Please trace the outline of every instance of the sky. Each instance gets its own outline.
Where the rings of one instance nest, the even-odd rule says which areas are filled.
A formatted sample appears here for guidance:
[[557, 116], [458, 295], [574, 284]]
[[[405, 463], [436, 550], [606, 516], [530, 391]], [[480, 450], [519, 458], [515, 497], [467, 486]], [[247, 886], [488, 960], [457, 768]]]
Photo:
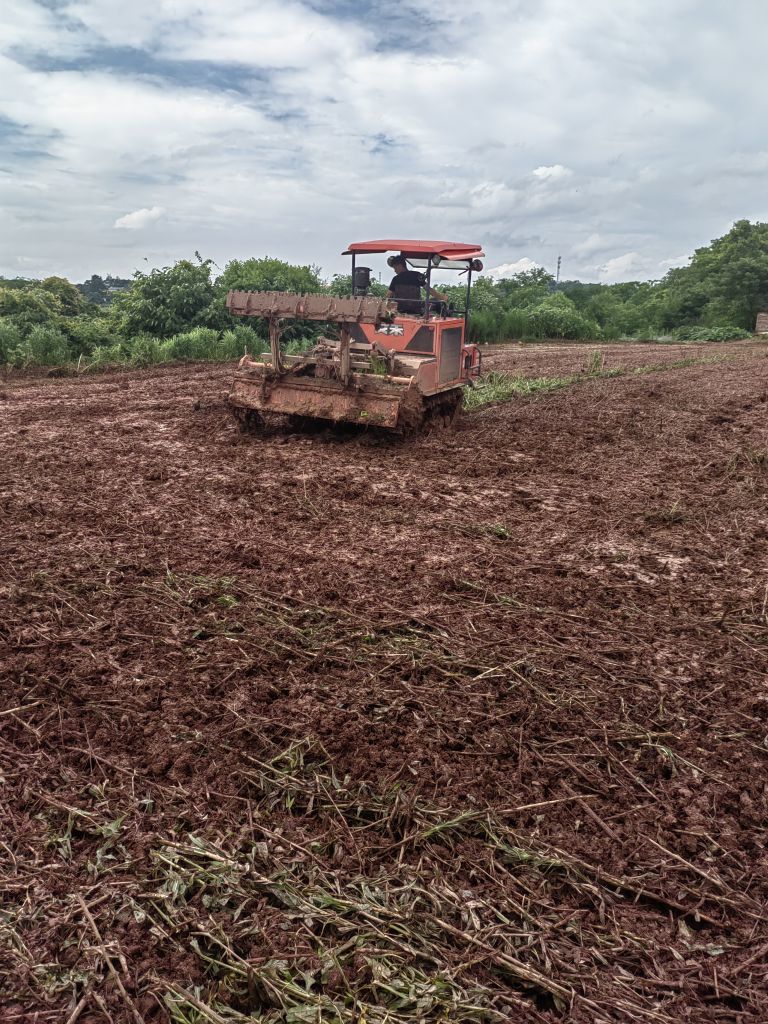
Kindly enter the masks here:
[[487, 270], [498, 278], [538, 264], [554, 272], [560, 255], [562, 278], [606, 282], [659, 278], [741, 218], [768, 221], [768, 84], [765, 66], [768, 2], [759, 0], [420, 0], [4, 0], [0, 4], [0, 276], [43, 277], [57, 273], [79, 282], [95, 273], [125, 276], [199, 254], [223, 267], [229, 259], [267, 255], [321, 266], [324, 276], [349, 269], [340, 253], [350, 242], [372, 238], [435, 238], [483, 244]]

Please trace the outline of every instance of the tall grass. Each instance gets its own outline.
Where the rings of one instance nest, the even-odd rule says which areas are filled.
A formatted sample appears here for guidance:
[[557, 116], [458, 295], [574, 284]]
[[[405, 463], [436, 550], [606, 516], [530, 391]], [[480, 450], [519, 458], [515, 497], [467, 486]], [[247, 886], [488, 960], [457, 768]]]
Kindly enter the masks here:
[[24, 367], [59, 365], [66, 362], [71, 358], [66, 336], [58, 329], [48, 325], [41, 324], [33, 327], [26, 336], [17, 343], [10, 355], [9, 361], [16, 365]]
[[535, 307], [515, 308], [499, 311], [479, 310], [471, 314], [467, 339], [474, 343], [490, 344], [511, 340], [539, 340], [552, 338], [574, 340], [593, 340], [602, 338], [602, 332], [597, 324], [577, 311], [552, 304], [543, 303]]
[[538, 393], [547, 393], [569, 386], [574, 380], [574, 376], [529, 378], [510, 375], [495, 371], [491, 371], [480, 378], [473, 388], [465, 388], [463, 405], [466, 410], [473, 410], [491, 403], [506, 401], [513, 397], [525, 396]]
[[239, 325], [232, 329], [222, 332], [206, 328], [195, 328], [167, 339], [161, 339], [148, 335], [142, 335], [126, 340], [96, 347], [84, 365], [86, 369], [101, 369], [108, 366], [121, 366], [144, 367], [187, 360], [202, 361], [224, 361], [238, 358], [247, 352], [252, 355], [259, 355], [264, 349], [266, 342], [248, 328]]
[[237, 324], [234, 328], [222, 332], [208, 328], [198, 327], [166, 339], [143, 334], [130, 338], [120, 338], [113, 335], [107, 342], [102, 334], [100, 344], [96, 344], [88, 352], [79, 351], [62, 331], [48, 325], [36, 325], [26, 335], [13, 324], [5, 323], [0, 318], [0, 365], [9, 365], [18, 369], [36, 367], [77, 365], [80, 369], [95, 370], [111, 367], [144, 367], [185, 360], [208, 361], [222, 361], [239, 358], [246, 352], [258, 356], [266, 346], [266, 342], [249, 327]]
[[677, 341], [693, 342], [702, 341], [722, 342], [732, 340], [743, 340], [751, 337], [751, 333], [733, 325], [718, 327], [694, 326], [680, 327], [673, 331], [673, 338]]
[[14, 354], [20, 347], [23, 339], [21, 331], [17, 325], [0, 318], [0, 365], [12, 363]]

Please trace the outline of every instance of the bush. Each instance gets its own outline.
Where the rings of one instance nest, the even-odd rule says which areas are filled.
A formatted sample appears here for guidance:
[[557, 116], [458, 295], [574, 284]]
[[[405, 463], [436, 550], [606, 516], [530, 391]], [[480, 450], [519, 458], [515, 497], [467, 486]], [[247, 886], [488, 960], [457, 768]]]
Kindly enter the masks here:
[[529, 337], [540, 338], [583, 339], [600, 339], [601, 333], [598, 325], [578, 312], [573, 305], [567, 306], [561, 303], [547, 300], [527, 312]]
[[102, 346], [95, 348], [90, 358], [88, 365], [88, 369], [97, 369], [124, 364], [130, 360], [130, 352], [128, 346], [124, 343], [118, 342], [108, 346]]
[[282, 291], [302, 293], [323, 291], [324, 286], [319, 276], [319, 268], [309, 265], [297, 266], [278, 259], [264, 257], [230, 261], [216, 282], [218, 290], [226, 295], [227, 290], [236, 289], [262, 291]]
[[162, 343], [160, 347], [163, 360], [207, 359], [216, 358], [216, 351], [219, 340], [219, 333], [214, 329], [202, 327], [198, 327], [186, 332], [177, 334]]
[[85, 297], [76, 286], [64, 278], [55, 276], [44, 279], [39, 286], [43, 291], [55, 296], [63, 316], [75, 316], [84, 311], [88, 303]]
[[475, 343], [492, 343], [515, 339], [563, 338], [568, 339], [600, 339], [602, 335], [598, 324], [578, 311], [572, 301], [562, 294], [554, 294], [532, 308], [510, 308], [506, 310], [486, 308], [471, 313], [468, 340]]
[[484, 344], [502, 341], [499, 327], [499, 318], [492, 312], [485, 310], [478, 310], [471, 313], [467, 340], [475, 344]]
[[161, 342], [156, 338], [146, 335], [141, 335], [130, 340], [126, 346], [130, 352], [130, 361], [134, 366], [141, 367], [147, 367], [155, 364], [161, 361]]
[[527, 312], [522, 309], [509, 309], [504, 313], [501, 323], [501, 332], [502, 336], [500, 340], [517, 339], [522, 339], [528, 336], [529, 330], [529, 322]]
[[89, 361], [89, 368], [94, 369], [117, 365], [128, 365], [144, 367], [181, 360], [226, 360], [240, 358], [246, 349], [252, 354], [258, 354], [263, 348], [263, 341], [247, 327], [239, 325], [219, 336], [219, 332], [205, 328], [196, 328], [168, 339], [162, 339], [146, 334], [142, 334], [121, 342], [95, 347]]
[[210, 260], [196, 264], [183, 260], [170, 267], [152, 271], [148, 274], [136, 273], [131, 288], [115, 296], [111, 309], [119, 333], [126, 337], [134, 337], [145, 333], [164, 338], [172, 338], [196, 324], [198, 315], [209, 309], [216, 296], [210, 276]]
[[314, 337], [305, 336], [292, 339], [280, 346], [286, 355], [301, 355], [312, 349], [315, 343]]
[[89, 356], [98, 347], [108, 346], [114, 342], [114, 328], [112, 322], [103, 317], [91, 318], [87, 316], [77, 316], [61, 320], [61, 328], [68, 337], [71, 356], [76, 359], [82, 356]]
[[687, 342], [720, 342], [750, 338], [752, 334], [736, 326], [713, 327], [699, 326], [682, 326], [671, 332], [675, 340]]
[[37, 325], [31, 329], [27, 335], [13, 353], [11, 361], [18, 367], [61, 365], [70, 361], [70, 353], [66, 337], [61, 331], [54, 327], [42, 325]]
[[238, 324], [231, 329], [224, 332], [219, 343], [219, 359], [239, 358], [246, 353], [253, 355], [259, 355], [267, 346], [265, 339], [256, 334], [249, 326]]
[[36, 284], [26, 289], [15, 289], [0, 287], [0, 316], [26, 316], [29, 323], [41, 323], [61, 313], [61, 305], [53, 294], [42, 289]]
[[22, 334], [18, 326], [11, 322], [0, 319], [0, 365], [12, 362], [16, 351], [22, 343]]

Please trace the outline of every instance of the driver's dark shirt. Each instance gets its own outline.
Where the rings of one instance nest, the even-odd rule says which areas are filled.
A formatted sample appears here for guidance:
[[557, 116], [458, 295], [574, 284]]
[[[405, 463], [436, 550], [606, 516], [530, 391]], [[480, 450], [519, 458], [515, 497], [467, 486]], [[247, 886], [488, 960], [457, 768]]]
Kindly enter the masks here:
[[392, 280], [389, 287], [397, 303], [398, 310], [402, 313], [417, 314], [421, 311], [422, 306], [421, 293], [421, 288], [426, 285], [426, 276], [422, 273], [412, 270], [406, 270], [395, 275]]
[[[426, 283], [426, 276], [422, 273], [412, 270], [405, 270], [395, 275], [390, 284], [389, 289], [398, 298], [401, 292], [403, 298], [417, 298], [420, 294], [420, 290]], [[418, 295], [414, 295], [412, 291], [415, 288], [419, 290]], [[408, 289], [407, 294], [402, 289]]]

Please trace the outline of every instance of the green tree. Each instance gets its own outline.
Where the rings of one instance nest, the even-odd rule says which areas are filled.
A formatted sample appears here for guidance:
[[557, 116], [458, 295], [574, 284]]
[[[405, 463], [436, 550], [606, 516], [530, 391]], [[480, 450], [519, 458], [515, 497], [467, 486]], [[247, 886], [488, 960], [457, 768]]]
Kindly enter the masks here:
[[[503, 308], [502, 298], [493, 280], [487, 277], [478, 277], [472, 282], [470, 304], [471, 310], [478, 312], [486, 312], [499, 315]], [[450, 290], [459, 294], [463, 303], [465, 290], [460, 286], [455, 286]]]
[[747, 219], [736, 222], [728, 233], [707, 246], [696, 250], [689, 266], [672, 270], [661, 283], [665, 296], [664, 325], [669, 328], [698, 322], [708, 326], [735, 325], [753, 331], [757, 312], [768, 307], [768, 223], [751, 223]]
[[558, 292], [567, 295], [574, 303], [580, 313], [600, 326], [604, 337], [610, 338], [633, 336], [658, 332], [661, 327], [661, 313], [663, 302], [663, 293], [657, 282], [626, 282], [610, 285], [566, 281], [559, 285]]
[[0, 317], [6, 318], [20, 329], [24, 335], [35, 325], [49, 323], [61, 316], [61, 305], [57, 296], [50, 291], [43, 290], [37, 282], [31, 282], [29, 287], [22, 289], [0, 287]]
[[18, 327], [6, 318], [0, 317], [0, 366], [13, 362], [17, 350], [22, 342], [22, 334]]
[[114, 324], [104, 315], [96, 316], [83, 315], [74, 317], [61, 319], [61, 329], [67, 337], [72, 357], [89, 356], [96, 348], [109, 345], [114, 341]]
[[147, 334], [162, 338], [168, 338], [197, 326], [207, 326], [217, 292], [211, 279], [211, 260], [205, 260], [196, 264], [183, 259], [174, 265], [145, 274], [137, 272], [130, 290], [116, 296], [110, 310], [118, 331], [126, 337], [142, 334]]
[[547, 296], [542, 302], [526, 310], [530, 335], [534, 337], [547, 338], [581, 339], [598, 338], [602, 335], [598, 324], [578, 311], [573, 301], [562, 293], [556, 292]]
[[[217, 298], [209, 311], [212, 318], [219, 312], [228, 322], [222, 325], [212, 319], [200, 321], [211, 326], [221, 326], [225, 329], [243, 323], [243, 318], [230, 316], [225, 307], [226, 295], [229, 290], [282, 291], [297, 293], [317, 293], [327, 291], [320, 277], [320, 267], [308, 265], [296, 266], [281, 260], [267, 257], [230, 261], [216, 281]], [[284, 325], [283, 337], [286, 342], [313, 338], [322, 331], [318, 324], [297, 320]], [[257, 318], [246, 318], [247, 325], [260, 337], [266, 336], [267, 328], [265, 322]]]
[[36, 324], [30, 331], [12, 355], [13, 362], [19, 366], [41, 366], [60, 365], [66, 363], [70, 357], [66, 336], [54, 326], [49, 324]]
[[[330, 284], [326, 286], [326, 290], [332, 295], [340, 297], [352, 296], [352, 278], [351, 274], [335, 274], [332, 278]], [[388, 290], [387, 286], [371, 279], [370, 295], [385, 298]]]
[[517, 308], [536, 305], [544, 300], [555, 288], [555, 278], [543, 268], [537, 267], [530, 270], [517, 273], [510, 278], [501, 279], [495, 282], [495, 288], [505, 308]]
[[320, 276], [320, 268], [308, 265], [295, 266], [281, 260], [268, 257], [230, 261], [216, 283], [217, 287], [225, 292], [229, 290], [280, 291], [303, 293], [325, 291]]
[[21, 289], [26, 289], [37, 283], [37, 282], [24, 278], [4, 278], [0, 277], [0, 288]]
[[83, 312], [87, 305], [87, 300], [76, 286], [63, 277], [52, 276], [45, 279], [39, 284], [41, 289], [55, 296], [58, 300], [61, 313], [65, 316], [76, 316]]

